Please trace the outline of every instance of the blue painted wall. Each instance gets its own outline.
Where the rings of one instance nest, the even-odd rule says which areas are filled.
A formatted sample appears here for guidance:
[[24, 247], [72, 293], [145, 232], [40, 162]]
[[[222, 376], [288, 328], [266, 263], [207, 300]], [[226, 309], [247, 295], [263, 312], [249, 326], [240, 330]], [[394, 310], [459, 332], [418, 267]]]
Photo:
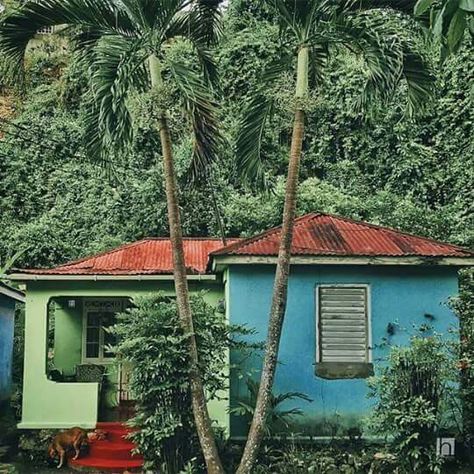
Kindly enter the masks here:
[[[293, 266], [290, 278], [287, 310], [280, 347], [279, 360], [273, 393], [293, 391], [303, 392], [313, 399], [312, 404], [303, 401], [289, 402], [284, 408], [298, 406], [304, 410], [304, 416], [298, 418], [298, 432], [323, 436], [347, 434], [347, 429], [361, 426], [361, 421], [370, 409], [372, 401], [367, 397], [368, 389], [365, 379], [347, 380], [327, 380], [315, 376], [315, 354], [316, 334], [315, 311], [315, 289], [318, 284], [345, 283], [370, 285], [373, 358], [375, 368], [388, 353], [388, 347], [376, 347], [387, 335], [387, 324], [400, 323], [390, 341], [394, 345], [406, 344], [415, 327], [428, 323], [436, 332], [448, 334], [449, 328], [457, 328], [459, 322], [447, 305], [447, 299], [458, 292], [457, 268], [448, 267], [340, 266]], [[258, 333], [251, 339], [263, 341], [266, 337], [267, 325], [274, 275], [274, 267], [267, 265], [231, 265], [228, 280], [229, 290], [228, 311], [231, 323], [247, 325], [256, 329]], [[239, 353], [233, 351], [230, 364], [240, 364], [243, 368], [243, 373], [234, 369], [231, 381], [231, 403], [247, 393], [245, 381], [248, 372], [257, 375], [262, 362], [259, 357], [243, 360]], [[231, 417], [231, 436], [244, 435], [245, 425], [240, 417]], [[431, 322], [425, 317], [427, 313], [435, 317]]]
[[13, 348], [14, 322], [15, 303], [12, 299], [0, 294], [0, 402], [10, 396], [11, 382], [12, 352]]

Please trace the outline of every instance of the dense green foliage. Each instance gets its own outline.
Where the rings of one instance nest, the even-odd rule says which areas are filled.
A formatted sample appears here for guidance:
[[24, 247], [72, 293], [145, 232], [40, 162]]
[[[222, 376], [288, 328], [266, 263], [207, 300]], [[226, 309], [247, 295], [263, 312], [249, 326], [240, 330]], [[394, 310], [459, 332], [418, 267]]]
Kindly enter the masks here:
[[[132, 364], [130, 389], [136, 402], [136, 416], [129, 421], [133, 426], [140, 427], [140, 431], [134, 432], [132, 438], [145, 457], [147, 468], [162, 472], [177, 473], [187, 465], [201, 462], [199, 445], [192, 412], [188, 377], [190, 366], [186, 343], [188, 336], [181, 328], [175, 299], [158, 293], [150, 296], [135, 299], [131, 308], [117, 316], [119, 322], [111, 329], [117, 337], [117, 345], [113, 348], [121, 364]], [[195, 330], [204, 385], [209, 400], [215, 400], [222, 396], [228, 383], [225, 371], [228, 349], [253, 350], [251, 346], [237, 340], [239, 336], [251, 333], [246, 327], [228, 325], [225, 316], [204, 300], [204, 293], [191, 297]]]
[[[139, 450], [144, 454], [148, 468], [171, 473], [179, 472], [199, 453], [199, 445], [194, 425], [188, 380], [190, 365], [186, 348], [186, 341], [189, 336], [182, 331], [175, 301], [160, 294], [134, 300], [133, 307], [118, 315], [118, 322], [112, 330], [118, 338], [116, 352], [121, 363], [133, 365], [130, 382], [130, 389], [136, 401], [136, 416], [129, 422], [134, 426], [139, 427], [140, 431], [133, 433], [132, 438], [137, 444]], [[196, 335], [198, 340], [202, 367], [203, 381], [207, 387], [210, 399], [215, 398], [218, 390], [224, 388], [224, 380], [222, 368], [225, 364], [225, 358], [228, 339], [228, 331], [224, 316], [215, 312], [214, 308], [204, 302], [202, 296], [195, 296], [192, 301]]]
[[[302, 416], [304, 412], [299, 408], [295, 407], [290, 409], [283, 408], [286, 402], [293, 400], [308, 402], [314, 401], [302, 392], [285, 392], [277, 394], [271, 394], [270, 401], [270, 405], [265, 424], [265, 435], [269, 438], [287, 433], [292, 430], [292, 423], [295, 417]], [[246, 397], [238, 400], [231, 406], [229, 411], [231, 415], [242, 416], [250, 424], [251, 420], [254, 415], [257, 399], [259, 387], [259, 383], [250, 378], [246, 382], [248, 393]]]
[[447, 432], [454, 435], [459, 435], [456, 429], [460, 426], [458, 404], [453, 403], [458, 396], [454, 388], [458, 381], [457, 372], [455, 368], [456, 362], [449, 342], [436, 336], [424, 337], [414, 336], [407, 347], [392, 347], [387, 366], [382, 368], [379, 374], [370, 381], [371, 395], [376, 397], [375, 407], [370, 417], [371, 427], [374, 431], [390, 441], [392, 451], [397, 457], [397, 463], [404, 472], [440, 472], [440, 461], [435, 452], [435, 441], [437, 437]]
[[[166, 235], [168, 231], [161, 166], [154, 155], [159, 143], [140, 97], [132, 97], [132, 107], [138, 108], [135, 139], [131, 151], [108, 176], [84, 156], [82, 138], [84, 133], [82, 92], [87, 89], [87, 71], [58, 43], [47, 42], [30, 50], [28, 61], [27, 89], [21, 98], [12, 90], [3, 90], [14, 109], [14, 115], [0, 120], [0, 220], [0, 262], [21, 248], [27, 248], [17, 265], [40, 266], [55, 264], [148, 235]], [[391, 105], [365, 118], [352, 106], [359, 92], [359, 65], [335, 59], [310, 111], [302, 168], [299, 213], [318, 210], [343, 214], [466, 245], [473, 244], [474, 217], [472, 211], [474, 172], [472, 135], [474, 120], [473, 98], [469, 78], [474, 66], [474, 60], [467, 46], [439, 67], [437, 94], [432, 106], [424, 116], [408, 119], [401, 105], [402, 89]], [[229, 235], [249, 235], [279, 223], [283, 204], [284, 179], [290, 132], [285, 103], [287, 85], [281, 84], [281, 105], [275, 108], [264, 142], [263, 154], [268, 182], [275, 184], [267, 194], [247, 189], [235, 178], [233, 148], [228, 145], [214, 173], [213, 184]], [[227, 15], [223, 41], [218, 53], [222, 92], [222, 124], [229, 143], [233, 143], [242, 106], [265, 66], [276, 55], [279, 34], [264, 12], [250, 1], [234, 0]], [[191, 159], [192, 144], [178, 110], [171, 117], [175, 134], [177, 168], [182, 181], [181, 200], [184, 230], [187, 235], [218, 235], [218, 226], [207, 188], [186, 188], [185, 171]]]
[[474, 274], [472, 270], [463, 274], [462, 283], [459, 295], [452, 302], [452, 306], [461, 320], [460, 333], [459, 360], [458, 368], [460, 371], [460, 394], [462, 402], [463, 416], [463, 436], [466, 443], [473, 443], [474, 437], [474, 296]]

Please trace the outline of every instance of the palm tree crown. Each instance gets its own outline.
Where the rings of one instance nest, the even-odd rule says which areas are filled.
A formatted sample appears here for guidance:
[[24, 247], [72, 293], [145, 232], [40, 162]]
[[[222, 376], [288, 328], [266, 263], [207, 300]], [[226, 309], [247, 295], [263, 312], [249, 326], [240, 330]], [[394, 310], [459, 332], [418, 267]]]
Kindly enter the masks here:
[[[128, 105], [129, 93], [134, 89], [145, 91], [151, 87], [149, 64], [150, 55], [156, 57], [160, 68], [159, 75], [177, 91], [195, 138], [191, 170], [194, 177], [198, 176], [217, 155], [217, 150], [221, 137], [216, 122], [216, 104], [210, 92], [216, 76], [215, 66], [209, 53], [209, 48], [216, 40], [220, 32], [220, 1], [172, 0], [42, 0], [38, 2], [28, 2], [20, 9], [7, 16], [0, 24], [0, 49], [8, 66], [8, 75], [17, 82], [21, 78], [25, 53], [29, 40], [33, 38], [38, 30], [46, 26], [66, 25], [73, 48], [89, 66], [91, 85], [85, 125], [86, 131], [85, 143], [91, 157], [102, 158], [112, 150], [123, 151], [133, 134], [132, 119]], [[177, 59], [167, 53], [170, 45], [178, 40], [191, 43], [199, 67]], [[167, 96], [153, 105], [166, 105]], [[165, 89], [158, 93], [163, 96]]]
[[260, 86], [251, 97], [244, 111], [237, 140], [237, 167], [241, 175], [251, 182], [262, 184], [264, 180], [263, 166], [260, 157], [260, 147], [266, 120], [274, 104], [274, 85], [284, 73], [295, 69], [295, 50], [308, 49], [308, 87], [305, 94], [322, 79], [329, 57], [343, 50], [356, 57], [362, 64], [361, 72], [365, 81], [356, 105], [361, 111], [375, 101], [379, 103], [391, 99], [398, 85], [404, 81], [407, 92], [407, 113], [411, 115], [424, 108], [432, 92], [434, 79], [427, 65], [409, 33], [401, 33], [400, 23], [413, 8], [414, 2], [406, 0], [365, 0], [361, 2], [352, 0], [268, 0], [280, 25], [281, 35], [281, 56], [267, 68]]

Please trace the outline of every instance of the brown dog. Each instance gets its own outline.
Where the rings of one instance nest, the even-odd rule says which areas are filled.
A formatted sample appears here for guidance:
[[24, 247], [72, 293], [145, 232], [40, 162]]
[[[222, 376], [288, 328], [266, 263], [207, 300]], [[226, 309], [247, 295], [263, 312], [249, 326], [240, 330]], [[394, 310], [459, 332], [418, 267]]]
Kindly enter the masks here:
[[58, 455], [60, 461], [57, 467], [58, 469], [63, 466], [67, 451], [74, 449], [75, 453], [74, 460], [78, 459], [80, 453], [80, 449], [83, 444], [88, 444], [88, 439], [87, 432], [81, 428], [77, 427], [73, 427], [56, 435], [55, 436], [49, 446], [48, 451], [49, 456], [53, 459]]

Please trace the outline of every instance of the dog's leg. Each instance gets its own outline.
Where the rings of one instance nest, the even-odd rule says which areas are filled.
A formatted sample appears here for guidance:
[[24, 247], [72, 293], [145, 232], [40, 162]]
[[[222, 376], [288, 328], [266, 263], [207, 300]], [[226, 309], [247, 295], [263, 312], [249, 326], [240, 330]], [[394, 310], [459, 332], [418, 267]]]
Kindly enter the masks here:
[[73, 445], [75, 451], [75, 455], [73, 458], [73, 460], [77, 460], [79, 456], [80, 452], [80, 448], [82, 443], [82, 438], [80, 437], [77, 439], [76, 439]]
[[57, 451], [58, 451], [60, 462], [58, 466], [56, 467], [59, 469], [63, 466], [65, 458], [65, 454], [66, 454], [65, 450], [61, 447], [58, 447]]

